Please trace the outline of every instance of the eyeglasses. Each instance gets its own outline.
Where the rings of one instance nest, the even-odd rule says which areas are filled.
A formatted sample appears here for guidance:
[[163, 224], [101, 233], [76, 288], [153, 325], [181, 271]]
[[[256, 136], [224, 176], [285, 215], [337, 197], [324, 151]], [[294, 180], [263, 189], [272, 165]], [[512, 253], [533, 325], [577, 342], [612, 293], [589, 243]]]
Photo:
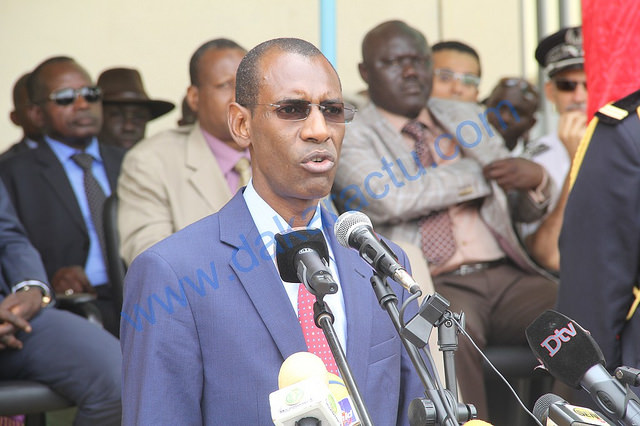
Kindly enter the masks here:
[[307, 101], [300, 100], [284, 101], [277, 104], [273, 103], [269, 104], [252, 104], [256, 106], [268, 106], [273, 107], [277, 117], [283, 120], [292, 121], [301, 121], [306, 119], [310, 114], [312, 106], [317, 106], [324, 117], [326, 121], [336, 123], [348, 123], [352, 121], [357, 110], [353, 105], [338, 102], [332, 103], [314, 104]]
[[445, 82], [450, 82], [454, 79], [460, 81], [463, 85], [475, 87], [479, 86], [480, 82], [480, 77], [472, 74], [455, 72], [449, 69], [445, 68], [434, 69], [434, 74], [438, 77], [440, 81]]
[[78, 89], [68, 88], [62, 89], [52, 93], [48, 96], [48, 100], [52, 101], [61, 106], [66, 106], [72, 104], [81, 95], [88, 103], [94, 103], [101, 100], [102, 94], [100, 87], [96, 86], [86, 86]]
[[553, 80], [557, 90], [564, 92], [572, 92], [576, 90], [579, 84], [583, 85], [584, 90], [587, 90], [587, 81], [579, 81], [564, 79], [556, 79]]

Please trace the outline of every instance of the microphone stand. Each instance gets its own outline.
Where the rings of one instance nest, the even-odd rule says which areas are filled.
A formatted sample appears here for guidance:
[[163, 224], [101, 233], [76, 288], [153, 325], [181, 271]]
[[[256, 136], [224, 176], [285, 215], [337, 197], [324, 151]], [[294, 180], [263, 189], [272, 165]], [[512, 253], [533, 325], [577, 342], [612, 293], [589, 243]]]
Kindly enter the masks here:
[[323, 300], [324, 294], [316, 294], [316, 301], [313, 306], [314, 312], [314, 321], [317, 327], [322, 329], [342, 378], [354, 403], [354, 407], [359, 415], [362, 426], [373, 426], [372, 422], [361, 395], [347, 362], [345, 354], [341, 346], [333, 325], [334, 318], [328, 306]]
[[[459, 421], [466, 421], [475, 416], [475, 407], [468, 404], [458, 404], [455, 375], [452, 358], [444, 358], [450, 360], [445, 367], [448, 389], [451, 385], [456, 392], [452, 398], [446, 398], [435, 388], [432, 378], [416, 345], [405, 336], [404, 330], [397, 306], [398, 298], [385, 280], [375, 271], [370, 280], [374, 291], [382, 308], [387, 311], [416, 370], [425, 388], [425, 394], [432, 404], [428, 404], [429, 401], [419, 401], [415, 404], [416, 400], [412, 401], [410, 408], [410, 422], [412, 418], [411, 411], [416, 410], [416, 420], [423, 424], [432, 424], [437, 419], [437, 425], [457, 425]], [[426, 338], [422, 347], [426, 346], [432, 326], [424, 326], [421, 331], [427, 331]], [[446, 303], [445, 307], [448, 307], [448, 302], [441, 297], [435, 302]], [[451, 334], [449, 331], [445, 336], [445, 340], [450, 344]], [[454, 327], [453, 338], [457, 345]], [[452, 351], [451, 345], [445, 350]]]

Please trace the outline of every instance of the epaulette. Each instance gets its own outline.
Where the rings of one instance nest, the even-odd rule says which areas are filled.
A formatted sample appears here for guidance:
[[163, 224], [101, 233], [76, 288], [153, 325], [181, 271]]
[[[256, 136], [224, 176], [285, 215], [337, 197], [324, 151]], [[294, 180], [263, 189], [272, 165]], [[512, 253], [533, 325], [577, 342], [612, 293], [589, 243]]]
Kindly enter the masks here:
[[601, 123], [606, 124], [613, 125], [617, 124], [626, 118], [629, 114], [631, 112], [635, 111], [640, 105], [640, 90], [635, 92], [615, 102], [606, 105], [599, 109], [596, 114], [599, 118]]

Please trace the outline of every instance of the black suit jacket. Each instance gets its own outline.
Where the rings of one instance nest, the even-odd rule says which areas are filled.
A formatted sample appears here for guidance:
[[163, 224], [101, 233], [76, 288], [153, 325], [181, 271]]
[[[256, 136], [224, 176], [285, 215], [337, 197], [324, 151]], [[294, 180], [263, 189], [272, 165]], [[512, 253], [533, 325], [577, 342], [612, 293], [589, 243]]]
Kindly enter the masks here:
[[[73, 190], [62, 165], [47, 143], [42, 143], [38, 148], [17, 154], [0, 162], [0, 173], [19, 218], [26, 230], [28, 237], [42, 257], [48, 277], [52, 278], [56, 271], [62, 267], [76, 265], [85, 266], [90, 242], [86, 225]], [[100, 144], [100, 151], [112, 192], [115, 191], [124, 151], [119, 148]]]

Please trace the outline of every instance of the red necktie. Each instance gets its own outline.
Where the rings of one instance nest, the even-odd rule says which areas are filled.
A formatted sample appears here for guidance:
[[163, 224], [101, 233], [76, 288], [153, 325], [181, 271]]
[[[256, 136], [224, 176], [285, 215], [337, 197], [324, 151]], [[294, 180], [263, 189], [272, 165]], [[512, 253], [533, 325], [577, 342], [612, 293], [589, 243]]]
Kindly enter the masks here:
[[[452, 222], [447, 208], [439, 211], [434, 211], [419, 220], [419, 227], [421, 235], [422, 250], [427, 260], [434, 265], [442, 265], [456, 252], [456, 244], [452, 228]], [[401, 131], [412, 137], [415, 141], [415, 151], [424, 167], [435, 167], [435, 162], [430, 150], [428, 143], [429, 139], [434, 139], [433, 133], [417, 120], [410, 120]]]
[[315, 325], [314, 318], [313, 305], [316, 299], [306, 288], [304, 284], [299, 284], [298, 295], [298, 317], [309, 352], [313, 353], [322, 359], [328, 371], [334, 374], [338, 375], [338, 369], [329, 346], [322, 330]]

